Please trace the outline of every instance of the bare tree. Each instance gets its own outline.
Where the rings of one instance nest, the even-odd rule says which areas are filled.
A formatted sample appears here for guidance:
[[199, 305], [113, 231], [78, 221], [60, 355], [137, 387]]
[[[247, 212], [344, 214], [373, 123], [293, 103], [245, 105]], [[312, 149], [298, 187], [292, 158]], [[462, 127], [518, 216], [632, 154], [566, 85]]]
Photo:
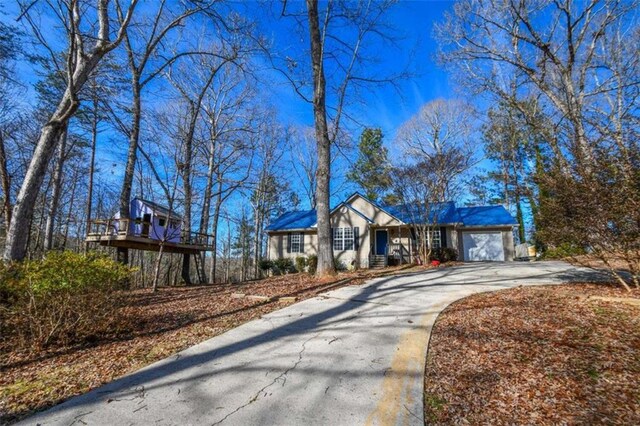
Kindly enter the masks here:
[[443, 197], [444, 193], [451, 188], [444, 189], [446, 181], [453, 180], [453, 176], [448, 179], [442, 179], [441, 172], [438, 162], [446, 160], [451, 151], [444, 154], [424, 160], [414, 164], [406, 164], [393, 168], [391, 172], [393, 192], [400, 203], [397, 208], [401, 209], [410, 220], [412, 228], [412, 236], [416, 243], [415, 261], [420, 264], [425, 264], [430, 260], [434, 245], [434, 233], [440, 231], [439, 225], [451, 206]]
[[[214, 54], [221, 58], [214, 62], [207, 60], [207, 57], [195, 58], [199, 65], [189, 62], [185, 63], [191, 73], [187, 73], [187, 68], [182, 69], [181, 77], [176, 78], [169, 74], [169, 80], [179, 93], [185, 107], [184, 123], [179, 134], [183, 149], [179, 169], [182, 178], [184, 201], [184, 225], [186, 230], [191, 231], [193, 179], [193, 161], [195, 152], [194, 141], [197, 126], [201, 113], [203, 102], [218, 72], [228, 63], [237, 59], [238, 49], [234, 47], [227, 53], [222, 52]], [[191, 284], [190, 271], [190, 255], [186, 254], [183, 259], [182, 277], [185, 283]], [[214, 52], [220, 49], [214, 48]]]
[[603, 44], [606, 35], [612, 33], [620, 34], [620, 24], [631, 34], [638, 31], [633, 26], [636, 18], [630, 18], [635, 12], [638, 2], [599, 1], [595, 0], [577, 3], [570, 0], [533, 2], [492, 0], [486, 2], [458, 1], [442, 24], [436, 27], [436, 34], [441, 43], [440, 59], [463, 71], [465, 82], [482, 91], [490, 91], [505, 99], [510, 98], [514, 80], [519, 91], [527, 91], [544, 99], [543, 106], [558, 125], [556, 131], [564, 131], [564, 143], [560, 145], [551, 140], [556, 159], [563, 167], [570, 163], [565, 156], [570, 155], [578, 166], [589, 170], [595, 147], [589, 141], [589, 127], [586, 119], [594, 97], [612, 90], [617, 91], [615, 75], [603, 82], [597, 79], [598, 74], [606, 75], [599, 66], [598, 50]]
[[[28, 4], [20, 3], [22, 12], [21, 17], [28, 22], [37, 38], [51, 51], [55, 61], [64, 61], [66, 65], [59, 67], [66, 70], [66, 87], [56, 109], [42, 129], [38, 142], [14, 206], [4, 254], [5, 261], [23, 260], [26, 252], [29, 224], [34, 214], [34, 205], [45, 173], [61, 134], [78, 107], [78, 94], [93, 71], [105, 55], [117, 47], [123, 38], [138, 0], [132, 0], [124, 13], [120, 17], [115, 35], [111, 31], [112, 18], [108, 0], [97, 0], [95, 10], [95, 22], [89, 23], [83, 22], [93, 14], [88, 14], [79, 0], [59, 4], [60, 9], [53, 11], [52, 15], [62, 20], [61, 28], [65, 28], [68, 45], [65, 54], [59, 59], [32, 19], [33, 1]], [[120, 10], [120, 3], [116, 0], [116, 7]]]
[[292, 135], [289, 139], [290, 158], [289, 161], [294, 172], [311, 209], [316, 209], [316, 191], [317, 187], [316, 178], [317, 163], [318, 163], [314, 130], [311, 128], [300, 128], [294, 130]]
[[[216, 281], [218, 226], [222, 205], [231, 196], [245, 183], [251, 172], [251, 143], [247, 142], [254, 132], [253, 122], [259, 114], [251, 105], [255, 94], [252, 84], [246, 84], [252, 79], [242, 69], [229, 64], [218, 74], [216, 83], [208, 93], [203, 105], [203, 117], [206, 122], [203, 126], [203, 138], [207, 143], [202, 145], [203, 153], [207, 166], [200, 224], [200, 233], [212, 235], [212, 246], [211, 260], [208, 273], [212, 283]], [[202, 276], [206, 276], [204, 269], [204, 255]]]
[[[315, 201], [317, 213], [318, 259], [317, 275], [335, 274], [335, 266], [331, 241], [331, 227], [329, 217], [331, 187], [331, 149], [343, 126], [343, 119], [350, 117], [345, 111], [356, 92], [367, 87], [391, 83], [397, 76], [381, 76], [366, 65], [374, 64], [380, 53], [371, 51], [372, 42], [378, 41], [388, 45], [393, 44], [393, 29], [385, 23], [386, 14], [393, 5], [394, 1], [366, 1], [355, 4], [344, 1], [334, 1], [324, 4], [321, 11], [317, 0], [306, 0], [306, 11], [294, 10], [295, 6], [285, 1], [281, 15], [293, 18], [310, 43], [305, 57], [298, 58], [269, 56], [272, 64], [289, 82], [300, 97], [313, 106], [315, 137], [317, 146], [318, 166], [316, 172], [316, 192]], [[308, 75], [314, 77], [309, 81]]]
[[469, 106], [459, 101], [438, 99], [424, 105], [418, 113], [402, 124], [397, 134], [396, 141], [407, 157], [429, 165], [432, 178], [437, 180], [431, 190], [440, 192], [437, 197], [441, 200], [450, 199], [457, 192], [457, 187], [461, 182], [460, 178], [475, 163], [475, 154], [474, 145], [471, 138], [473, 133], [473, 115]]
[[259, 261], [262, 257], [264, 244], [264, 229], [268, 224], [271, 217], [282, 213], [284, 204], [288, 193], [287, 186], [281, 179], [282, 175], [279, 171], [287, 144], [285, 130], [279, 127], [273, 118], [263, 121], [258, 129], [254, 144], [255, 159], [254, 164], [255, 176], [249, 201], [253, 211], [253, 277], [258, 278], [261, 271], [259, 267]]
[[10, 144], [17, 135], [19, 127], [23, 124], [20, 109], [14, 99], [18, 99], [21, 91], [21, 84], [15, 78], [15, 64], [20, 48], [20, 42], [16, 28], [0, 21], [0, 188], [2, 192], [2, 216], [4, 220], [4, 230], [8, 229], [11, 219], [11, 211], [12, 179], [9, 162]]
[[[208, 4], [195, 1], [175, 5], [167, 4], [166, 0], [161, 0], [154, 5], [153, 13], [149, 22], [137, 22], [135, 36], [132, 29], [124, 32], [124, 44], [126, 49], [131, 81], [130, 124], [120, 126], [128, 136], [129, 142], [125, 170], [120, 198], [120, 216], [125, 219], [129, 217], [129, 206], [139, 145], [141, 121], [143, 117], [142, 102], [142, 93], [145, 88], [180, 58], [200, 54], [199, 49], [189, 49], [176, 52], [169, 49], [164, 43], [169, 35], [181, 29], [187, 19], [208, 9]], [[128, 249], [119, 247], [118, 252], [119, 262], [128, 263]]]
[[60, 140], [58, 143], [58, 153], [52, 178], [52, 192], [45, 225], [44, 244], [44, 250], [48, 251], [53, 248], [53, 239], [55, 218], [58, 212], [58, 208], [63, 182], [63, 174], [65, 162], [71, 150], [67, 148], [68, 137], [68, 131], [65, 127], [60, 136]]
[[640, 252], [638, 233], [640, 197], [637, 171], [639, 154], [638, 143], [632, 138], [638, 134], [638, 101], [640, 82], [640, 34], [637, 15], [638, 1], [621, 2], [612, 0], [577, 2], [566, 0], [536, 2], [514, 1], [493, 1], [479, 2], [460, 0], [436, 32], [442, 43], [441, 60], [461, 71], [465, 82], [471, 87], [502, 99], [511, 108], [518, 108], [540, 140], [550, 149], [545, 159], [538, 150], [536, 179], [540, 209], [536, 221], [540, 226], [536, 233], [545, 244], [557, 247], [565, 245], [589, 254], [586, 258], [596, 257], [606, 264], [610, 273], [626, 286], [624, 278], [615, 268], [616, 259], [625, 264], [637, 286]]

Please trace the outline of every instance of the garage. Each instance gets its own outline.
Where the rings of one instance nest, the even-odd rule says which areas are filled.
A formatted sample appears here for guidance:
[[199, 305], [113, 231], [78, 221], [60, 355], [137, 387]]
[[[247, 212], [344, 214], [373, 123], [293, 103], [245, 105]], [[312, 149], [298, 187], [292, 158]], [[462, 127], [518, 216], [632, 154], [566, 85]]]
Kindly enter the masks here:
[[482, 232], [477, 231], [473, 232], [462, 232], [464, 261], [505, 261], [505, 253], [503, 243], [502, 232], [498, 231], [494, 232]]

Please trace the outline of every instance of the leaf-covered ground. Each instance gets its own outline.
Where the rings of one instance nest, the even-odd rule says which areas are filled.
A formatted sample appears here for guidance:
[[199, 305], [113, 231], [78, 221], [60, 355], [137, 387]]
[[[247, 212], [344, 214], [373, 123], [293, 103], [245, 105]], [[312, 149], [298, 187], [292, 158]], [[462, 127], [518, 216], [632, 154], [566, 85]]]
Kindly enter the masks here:
[[[425, 374], [425, 419], [427, 424], [640, 424], [640, 306], [633, 303], [640, 299], [640, 290], [630, 294], [614, 286], [589, 284], [528, 287], [472, 296], [451, 305], [439, 316], [432, 333]], [[626, 303], [608, 298], [631, 298]]]
[[363, 283], [364, 279], [382, 273], [389, 273], [400, 268], [388, 268], [384, 271], [372, 270], [343, 274], [333, 278], [320, 279], [304, 274], [298, 274], [271, 278], [238, 285], [229, 284], [197, 287], [163, 288], [153, 295], [148, 289], [128, 292], [126, 305], [122, 310], [123, 325], [121, 330], [115, 330], [111, 336], [101, 336], [83, 346], [54, 348], [34, 353], [13, 350], [14, 343], [0, 339], [0, 424], [10, 422], [36, 411], [59, 403], [69, 398], [111, 381], [125, 374], [224, 332], [241, 324], [283, 307], [287, 303], [231, 297], [233, 293], [274, 297], [293, 296], [299, 300], [311, 297], [324, 290], [336, 280], [355, 277], [349, 284]]

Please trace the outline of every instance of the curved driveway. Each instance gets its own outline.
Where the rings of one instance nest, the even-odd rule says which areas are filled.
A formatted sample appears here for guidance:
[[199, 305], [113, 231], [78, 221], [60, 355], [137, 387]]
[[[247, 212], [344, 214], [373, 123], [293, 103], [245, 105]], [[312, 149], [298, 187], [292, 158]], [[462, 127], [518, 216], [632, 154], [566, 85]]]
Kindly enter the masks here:
[[300, 425], [423, 424], [423, 371], [430, 330], [439, 312], [450, 303], [469, 294], [524, 285], [547, 284], [599, 278], [590, 271], [559, 262], [515, 263], [474, 264], [371, 280], [362, 285], [344, 287], [271, 313], [86, 394], [75, 398], [26, 420], [24, 424], [187, 425]]

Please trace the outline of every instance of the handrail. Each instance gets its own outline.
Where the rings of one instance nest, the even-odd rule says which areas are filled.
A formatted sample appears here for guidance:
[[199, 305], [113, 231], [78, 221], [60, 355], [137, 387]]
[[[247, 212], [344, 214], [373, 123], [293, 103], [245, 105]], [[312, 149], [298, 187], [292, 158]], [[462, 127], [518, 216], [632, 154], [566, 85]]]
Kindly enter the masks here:
[[391, 243], [389, 244], [391, 255], [399, 259], [403, 263], [405, 262], [409, 263], [408, 257], [410, 256], [410, 252], [408, 248], [402, 243]]
[[[162, 238], [153, 238], [154, 230], [152, 222], [148, 221], [125, 218], [122, 219], [114, 218], [108, 219], [94, 219], [89, 221], [87, 227], [87, 237], [105, 237], [128, 236], [143, 238], [160, 242], [177, 242], [172, 240], [179, 237], [179, 243], [209, 247], [213, 247], [213, 235], [194, 231], [180, 230], [179, 234], [177, 230], [168, 230]], [[139, 229], [135, 229], [137, 225], [141, 225]], [[147, 228], [143, 228], [146, 224]], [[134, 226], [131, 225], [133, 221]]]

